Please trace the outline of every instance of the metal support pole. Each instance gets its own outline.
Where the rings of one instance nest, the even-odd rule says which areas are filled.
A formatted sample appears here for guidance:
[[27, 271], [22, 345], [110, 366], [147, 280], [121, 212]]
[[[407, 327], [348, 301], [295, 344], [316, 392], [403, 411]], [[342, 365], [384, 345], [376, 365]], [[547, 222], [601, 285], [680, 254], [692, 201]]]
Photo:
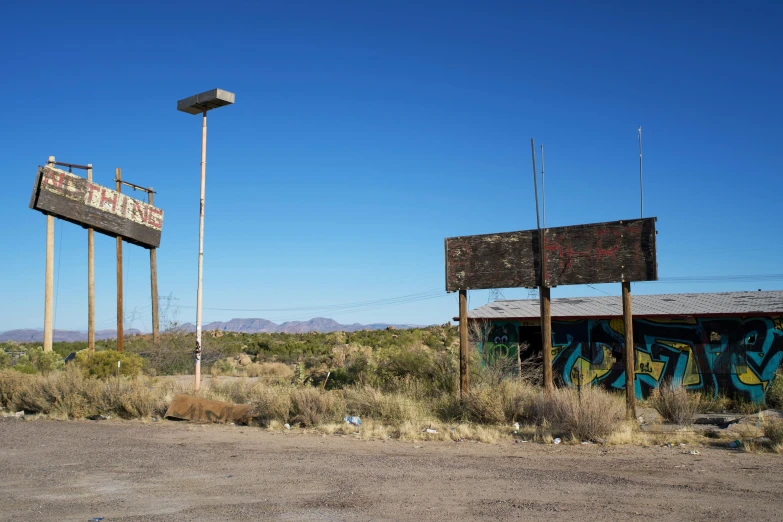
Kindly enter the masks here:
[[635, 399], [635, 351], [633, 341], [632, 308], [632, 302], [630, 288], [630, 282], [624, 281], [622, 285], [623, 321], [624, 325], [625, 345], [623, 356], [625, 371], [626, 403], [626, 415], [628, 420], [636, 419]]
[[206, 154], [207, 126], [207, 111], [204, 110], [202, 120], [202, 139], [201, 162], [200, 197], [199, 236], [198, 275], [197, 298], [196, 325], [196, 345], [194, 354], [195, 358], [195, 391], [197, 392], [200, 387], [200, 381], [202, 346], [202, 286], [203, 264], [204, 211], [205, 199]]
[[[54, 216], [46, 214], [46, 245], [45, 268], [45, 299], [44, 322], [44, 351], [52, 351], [53, 333], [53, 304], [54, 282]], [[54, 166], [55, 160], [54, 155], [48, 158], [48, 166]]]
[[[88, 255], [88, 347], [89, 353], [94, 353], [95, 347], [95, 317], [94, 284], [94, 230], [91, 226], [87, 231]], [[92, 164], [87, 164], [87, 180], [90, 185], [93, 179]]]
[[[156, 249], [151, 247], [149, 252], [150, 258], [150, 268], [151, 290], [152, 318], [152, 324], [153, 342], [156, 346], [160, 344], [159, 319], [158, 293], [157, 276], [157, 270]], [[154, 192], [151, 187], [148, 190], [149, 200], [149, 204], [154, 206]]]
[[468, 371], [469, 367], [468, 362], [469, 353], [468, 344], [468, 329], [467, 306], [467, 290], [459, 289], [459, 328], [460, 350], [460, 400], [464, 401], [469, 393], [469, 378]]
[[[122, 243], [122, 237], [117, 236], [116, 241], [116, 252], [117, 298], [117, 352], [123, 352], [124, 346], [124, 327], [123, 323], [124, 319], [123, 294], [123, 266]], [[121, 168], [116, 168], [116, 188], [117, 192], [121, 193], [122, 184], [121, 179]]]

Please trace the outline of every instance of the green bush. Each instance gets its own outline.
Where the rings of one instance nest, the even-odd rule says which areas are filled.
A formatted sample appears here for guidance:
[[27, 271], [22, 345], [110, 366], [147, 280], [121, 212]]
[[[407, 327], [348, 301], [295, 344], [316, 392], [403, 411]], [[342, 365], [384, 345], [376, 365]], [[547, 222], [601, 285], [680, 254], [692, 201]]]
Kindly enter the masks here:
[[0, 369], [9, 367], [11, 363], [10, 357], [1, 347], [0, 349]]
[[62, 358], [55, 352], [47, 352], [41, 347], [35, 347], [30, 349], [27, 353], [19, 358], [13, 368], [21, 373], [32, 374], [39, 373], [45, 375], [56, 370], [62, 369], [64, 365]]
[[121, 376], [134, 377], [139, 376], [144, 364], [144, 359], [138, 355], [130, 353], [122, 353], [110, 350], [97, 351], [91, 355], [86, 349], [77, 353], [76, 358], [76, 364], [82, 368], [89, 375], [102, 379], [117, 375], [118, 369], [118, 361], [120, 364], [119, 372]]

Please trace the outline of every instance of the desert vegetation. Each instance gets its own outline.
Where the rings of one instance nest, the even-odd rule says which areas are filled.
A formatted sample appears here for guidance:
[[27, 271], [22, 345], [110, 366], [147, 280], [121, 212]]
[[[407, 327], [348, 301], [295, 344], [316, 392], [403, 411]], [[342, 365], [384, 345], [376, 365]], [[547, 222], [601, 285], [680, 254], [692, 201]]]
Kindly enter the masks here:
[[[558, 437], [565, 442], [585, 442], [653, 444], [668, 437], [640, 432], [636, 423], [625, 422], [624, 397], [597, 387], [561, 388], [546, 395], [540, 387], [540, 364], [487, 360], [474, 342], [471, 352], [471, 393], [461, 402], [458, 395], [458, 346], [455, 328], [447, 325], [419, 329], [301, 334], [250, 334], [208, 331], [204, 336], [204, 383], [200, 397], [252, 405], [252, 423], [268, 429], [282, 429], [286, 426], [330, 433], [353, 434], [365, 438], [397, 438], [405, 440], [477, 440], [489, 442], [505, 439], [550, 442]], [[94, 354], [89, 354], [82, 343], [57, 343], [53, 352], [46, 353], [38, 346], [3, 342], [0, 354], [0, 407], [11, 413], [21, 411], [63, 419], [116, 417], [127, 419], [161, 419], [176, 393], [193, 393], [192, 378], [182, 377], [192, 372], [192, 334], [174, 329], [165, 333], [157, 346], [145, 335], [126, 338], [124, 354], [117, 353], [112, 341], [100, 342]], [[669, 382], [639, 406], [655, 409], [665, 421], [690, 425], [696, 413], [733, 406], [731, 400], [709, 400]], [[763, 429], [770, 447], [780, 449], [782, 429], [778, 421], [770, 420]], [[771, 383], [768, 398], [770, 406], [779, 407], [783, 394], [783, 377]], [[361, 417], [361, 427], [344, 422], [345, 416]], [[74, 353], [67, 364], [62, 360]]]

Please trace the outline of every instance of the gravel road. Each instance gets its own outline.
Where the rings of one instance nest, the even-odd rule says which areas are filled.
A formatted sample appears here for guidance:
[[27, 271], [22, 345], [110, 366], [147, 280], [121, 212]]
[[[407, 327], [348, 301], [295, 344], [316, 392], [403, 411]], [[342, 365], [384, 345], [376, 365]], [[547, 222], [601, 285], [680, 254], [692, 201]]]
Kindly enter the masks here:
[[183, 422], [61, 421], [0, 419], [0, 520], [27, 521], [85, 521], [104, 516], [104, 521], [279, 520], [466, 520], [485, 519], [608, 520], [643, 519], [666, 520], [783, 520], [783, 456], [770, 454], [749, 454], [727, 449], [700, 447], [696, 456], [687, 448], [509, 443], [363, 441], [351, 436], [324, 436], [295, 430], [274, 433], [243, 426], [197, 425]]

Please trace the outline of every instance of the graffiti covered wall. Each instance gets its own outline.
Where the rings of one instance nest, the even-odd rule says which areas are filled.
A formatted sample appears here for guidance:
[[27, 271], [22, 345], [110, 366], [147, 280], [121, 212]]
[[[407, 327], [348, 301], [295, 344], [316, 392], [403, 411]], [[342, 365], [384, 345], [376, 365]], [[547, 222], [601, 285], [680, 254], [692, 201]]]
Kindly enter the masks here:
[[[681, 383], [686, 389], [702, 391], [714, 396], [723, 394], [754, 402], [762, 402], [767, 388], [783, 359], [783, 317], [745, 317], [733, 318], [634, 319], [635, 371], [635, 392], [637, 397], [647, 397], [652, 389], [667, 380]], [[625, 388], [625, 379], [622, 357], [624, 346], [624, 330], [622, 319], [582, 319], [570, 321], [553, 321], [553, 374], [566, 385], [599, 384], [619, 391]], [[507, 332], [513, 322], [502, 322]]]

